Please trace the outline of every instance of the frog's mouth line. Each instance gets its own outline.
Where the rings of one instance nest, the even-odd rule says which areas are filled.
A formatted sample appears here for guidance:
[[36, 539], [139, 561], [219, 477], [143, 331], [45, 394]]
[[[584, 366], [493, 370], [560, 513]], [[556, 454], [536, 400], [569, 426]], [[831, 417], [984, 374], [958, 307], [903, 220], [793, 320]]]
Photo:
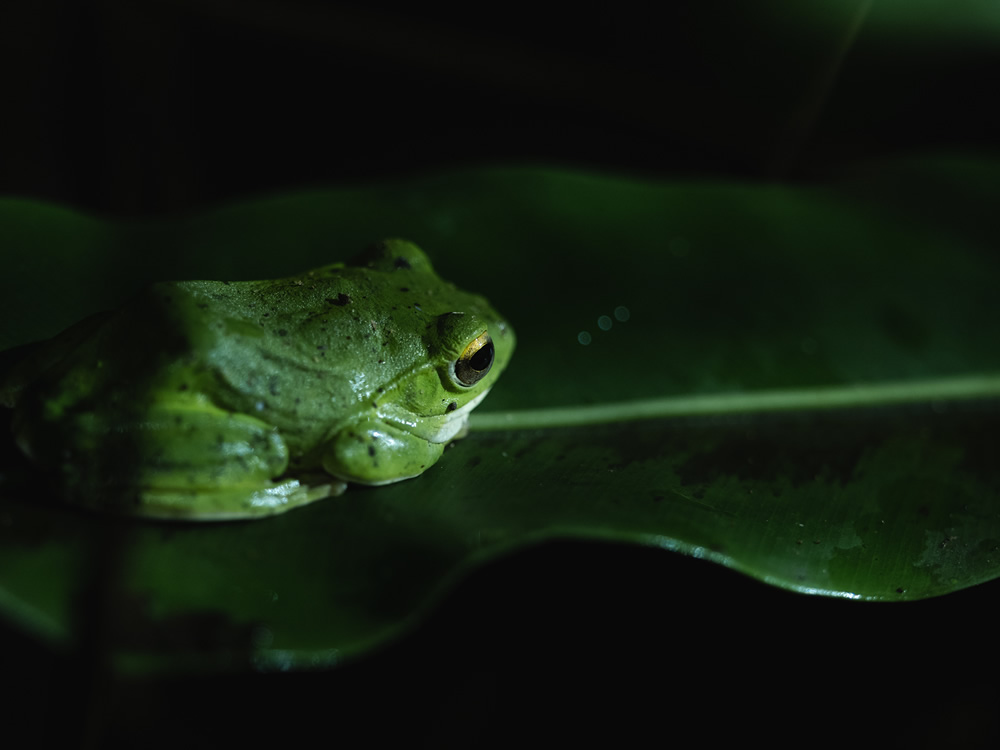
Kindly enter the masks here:
[[415, 436], [432, 443], [447, 443], [459, 435], [467, 425], [470, 413], [486, 396], [490, 389], [488, 388], [460, 408], [444, 414], [434, 415], [419, 415], [408, 412], [384, 414], [384, 418], [389, 422]]

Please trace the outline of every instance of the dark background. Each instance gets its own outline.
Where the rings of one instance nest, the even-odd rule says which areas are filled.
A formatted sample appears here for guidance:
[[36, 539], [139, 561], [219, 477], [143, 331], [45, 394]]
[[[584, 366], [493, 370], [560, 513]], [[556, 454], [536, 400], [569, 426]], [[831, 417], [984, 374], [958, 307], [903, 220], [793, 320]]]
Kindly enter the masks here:
[[543, 163], [648, 175], [802, 179], [819, 177], [860, 160], [939, 150], [996, 148], [1000, 122], [993, 94], [998, 66], [996, 45], [946, 22], [964, 15], [950, 3], [920, 3], [932, 25], [907, 25], [897, 3], [874, 3], [855, 36], [850, 32], [865, 2], [819, 3], [815, 14], [791, 12], [788, 0], [679, 2], [652, 9], [641, 3], [582, 4], [557, 12], [520, 0], [489, 9], [413, 7], [411, 3], [243, 0], [154, 0], [144, 3], [45, 0], [2, 11], [0, 41], [4, 74], [2, 192], [60, 201], [115, 216], [188, 210], [258, 192], [367, 180], [466, 163]]
[[[114, 218], [186, 212], [265, 192], [374, 180], [460, 164], [538, 163], [644, 176], [816, 181], [865, 160], [926, 152], [996, 153], [1000, 119], [994, 107], [1000, 59], [994, 48], [942, 28], [940, 34], [888, 33], [868, 18], [839, 65], [858, 2], [809, 25], [780, 2], [679, 2], [652, 10], [638, 3], [578, 4], [557, 13], [527, 2], [433, 10], [407, 3], [235, 2], [79, 2], [46, 0], [3, 11], [0, 21], [4, 105], [0, 119], [0, 192], [64, 203]], [[54, 655], [21, 634], [5, 631], [7, 681], [20, 695], [4, 712], [11, 725], [94, 745], [210, 746], [254, 740], [345, 743], [350, 733], [442, 747], [588, 739], [670, 742], [864, 742], [913, 746], [987, 744], [998, 740], [994, 602], [1000, 589], [991, 584], [930, 602], [895, 606], [815, 599], [775, 590], [721, 568], [652, 550], [568, 543], [542, 547], [489, 566], [466, 581], [420, 630], [367, 659], [330, 673], [120, 681], [94, 667], [93, 654]]]

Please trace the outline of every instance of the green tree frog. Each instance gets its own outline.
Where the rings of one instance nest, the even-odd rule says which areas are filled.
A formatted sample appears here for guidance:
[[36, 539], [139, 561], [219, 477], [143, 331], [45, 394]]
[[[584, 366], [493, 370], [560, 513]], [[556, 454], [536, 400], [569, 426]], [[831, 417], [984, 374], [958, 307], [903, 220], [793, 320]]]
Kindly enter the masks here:
[[119, 311], [95, 316], [34, 347], [0, 379], [0, 403], [12, 408], [15, 441], [30, 458], [53, 471], [69, 500], [99, 509], [152, 517], [197, 520], [237, 519], [270, 515], [345, 491], [347, 482], [376, 486], [418, 476], [438, 460], [449, 442], [465, 435], [470, 412], [483, 400], [511, 359], [516, 339], [511, 327], [482, 297], [462, 291], [437, 276], [423, 250], [404, 240], [383, 240], [354, 259], [283, 279], [245, 282], [194, 281], [157, 283]]

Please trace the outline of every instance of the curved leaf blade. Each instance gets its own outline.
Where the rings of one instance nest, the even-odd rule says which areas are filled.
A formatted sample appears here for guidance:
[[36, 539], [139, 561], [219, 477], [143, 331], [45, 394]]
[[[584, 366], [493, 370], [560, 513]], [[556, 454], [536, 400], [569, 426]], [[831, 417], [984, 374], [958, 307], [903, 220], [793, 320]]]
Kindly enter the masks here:
[[[554, 538], [615, 538], [698, 555], [792, 590], [876, 600], [904, 600], [935, 596], [997, 577], [998, 510], [995, 433], [998, 312], [993, 288], [999, 265], [988, 217], [1000, 178], [997, 166], [943, 160], [894, 165], [851, 182], [804, 188], [630, 181], [548, 170], [473, 170], [396, 184], [267, 198], [176, 222], [117, 225], [26, 202], [0, 202], [2, 242], [13, 250], [18, 272], [0, 280], [8, 316], [5, 346], [47, 335], [105, 303], [112, 304], [150, 273], [155, 277], [263, 277], [330, 261], [331, 243], [350, 252], [375, 236], [406, 234], [431, 249], [443, 276], [487, 294], [514, 322], [521, 344], [512, 366], [476, 418], [481, 427], [418, 480], [348, 495], [263, 522], [193, 526], [112, 521], [38, 503], [36, 481], [11, 459], [0, 512], [0, 606], [14, 620], [60, 643], [85, 632], [89, 596], [104, 601], [116, 655], [126, 669], [326, 666], [371, 647], [410, 624], [472, 566], [527, 544]], [[157, 268], [143, 269], [128, 260], [131, 247], [159, 248]], [[72, 273], [86, 267], [104, 284], [75, 284]], [[53, 279], [50, 268], [59, 262], [69, 271]], [[934, 211], [922, 210], [928, 195], [935, 195]]]

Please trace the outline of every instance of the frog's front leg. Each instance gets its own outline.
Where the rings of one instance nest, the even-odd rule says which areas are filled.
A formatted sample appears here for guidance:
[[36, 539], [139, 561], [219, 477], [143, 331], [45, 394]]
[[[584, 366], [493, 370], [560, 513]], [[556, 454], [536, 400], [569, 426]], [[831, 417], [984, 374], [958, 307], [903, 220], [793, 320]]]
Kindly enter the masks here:
[[346, 481], [370, 485], [383, 485], [415, 477], [421, 474], [438, 460], [444, 451], [446, 443], [434, 443], [400, 428], [373, 418], [342, 430], [328, 442], [322, 461], [323, 469], [333, 476]]
[[[309, 487], [295, 479], [273, 480], [285, 472], [289, 459], [286, 443], [276, 428], [251, 416], [221, 410], [202, 398], [158, 397], [144, 414], [144, 419], [115, 430], [128, 436], [134, 442], [126, 450], [133, 454], [127, 464], [135, 468], [120, 477], [122, 485], [136, 488], [130, 499], [135, 505], [116, 508], [135, 515], [183, 520], [224, 520], [257, 517], [281, 512], [322, 498], [341, 493], [346, 485], [336, 482]], [[85, 504], [101, 504], [100, 498], [83, 498]]]

